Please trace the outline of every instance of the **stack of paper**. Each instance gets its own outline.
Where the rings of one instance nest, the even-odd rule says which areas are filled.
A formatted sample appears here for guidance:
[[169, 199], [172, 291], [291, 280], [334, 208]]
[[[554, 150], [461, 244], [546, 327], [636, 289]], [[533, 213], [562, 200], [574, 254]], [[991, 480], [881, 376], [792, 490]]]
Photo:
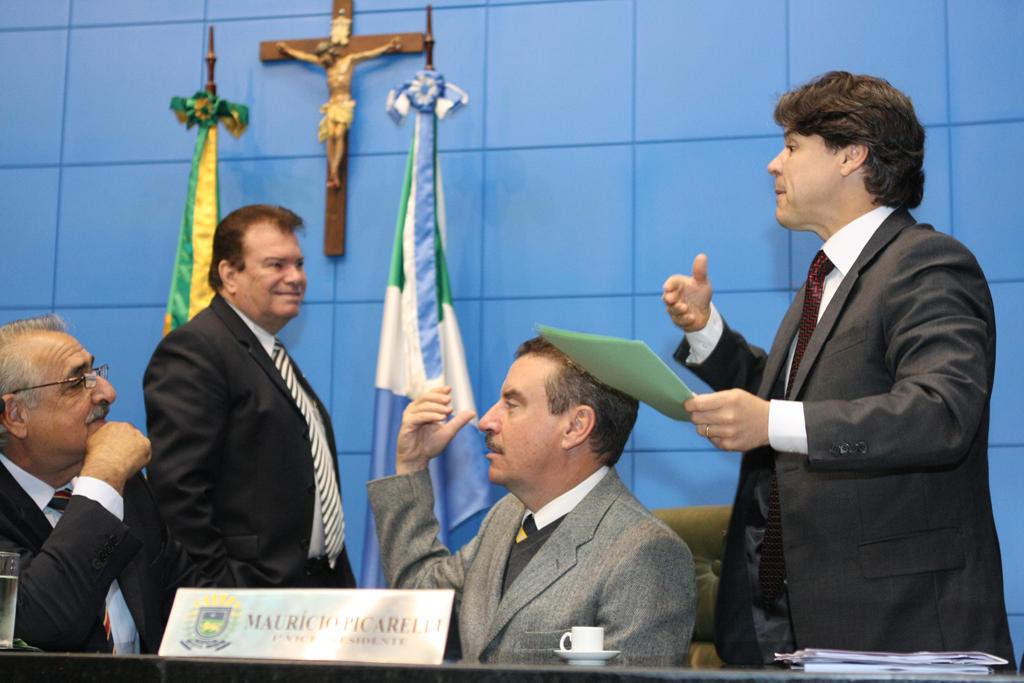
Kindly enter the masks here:
[[804, 649], [790, 654], [775, 654], [775, 661], [789, 663], [792, 667], [802, 669], [807, 672], [826, 673], [848, 673], [867, 672], [874, 673], [971, 674], [990, 674], [993, 666], [1006, 665], [1008, 660], [982, 652], [926, 652], [904, 653], [876, 652], [818, 649]]

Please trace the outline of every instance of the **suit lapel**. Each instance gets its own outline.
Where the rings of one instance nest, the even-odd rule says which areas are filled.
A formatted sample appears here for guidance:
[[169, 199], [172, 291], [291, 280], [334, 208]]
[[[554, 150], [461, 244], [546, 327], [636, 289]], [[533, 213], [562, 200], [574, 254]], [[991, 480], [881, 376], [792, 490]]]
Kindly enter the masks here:
[[10, 521], [13, 527], [6, 532], [9, 538], [17, 539], [35, 552], [39, 550], [53, 529], [46, 517], [34, 502], [16, 481], [5, 466], [0, 465], [0, 507], [3, 511], [2, 518]]
[[[489, 554], [491, 559], [486, 571], [485, 588], [486, 608], [482, 617], [486, 619], [490, 618], [492, 624], [497, 618], [503, 598], [502, 593], [502, 586], [514, 536], [521, 523], [526, 508], [518, 501], [514, 501], [518, 504], [509, 506], [507, 510], [502, 513], [502, 517], [493, 521], [495, 550]], [[494, 634], [489, 631], [481, 641], [481, 651], [493, 640]]]
[[766, 364], [758, 396], [765, 399], [774, 398], [773, 389], [785, 365], [792, 340], [796, 333], [799, 326], [804, 297], [804, 288], [800, 288], [785, 315], [773, 342]]
[[[914, 224], [914, 219], [904, 208], [894, 212], [882, 223], [869, 240], [840, 285], [817, 324], [804, 353], [789, 395], [794, 399], [798, 397], [815, 363], [838, 320], [861, 273], [874, 259], [881, 250], [905, 228]], [[802, 289], [800, 303], [802, 308]], [[795, 334], [795, 328], [789, 339]]]
[[[301, 418], [305, 419], [272, 359], [267, 354], [257, 338], [245, 323], [222, 297], [216, 295], [211, 303], [211, 307], [234, 337], [246, 348], [249, 355], [287, 400]], [[293, 357], [292, 363], [297, 379], [319, 411], [326, 432], [330, 452], [336, 453], [334, 436], [329, 415], [303, 374]]]
[[159, 643], [150, 643], [150, 632], [149, 625], [146, 620], [145, 597], [142, 574], [147, 570], [144, 566], [140, 567], [139, 564], [145, 561], [145, 554], [140, 552], [124, 568], [117, 577], [118, 585], [138, 632], [141, 651], [145, 652], [148, 645], [154, 650], [159, 647]]
[[249, 355], [265, 374], [274, 386], [278, 389], [301, 416], [301, 412], [295, 402], [279, 371], [254, 334], [223, 298], [217, 294], [212, 301], [210, 306], [233, 336], [245, 347]]
[[[297, 379], [316, 408], [320, 416], [321, 420], [327, 440], [330, 453], [336, 454], [336, 450], [333, 430], [330, 418], [325, 407], [321, 402], [317, 394], [307, 380], [296, 362], [292, 359], [293, 368]], [[337, 477], [337, 467], [332, 458], [332, 466]]]
[[146, 596], [144, 581], [145, 573], [148, 571], [144, 540], [130, 530], [143, 527], [132, 498], [126, 495], [124, 499], [124, 523], [129, 529], [129, 533], [139, 541], [140, 550], [117, 576], [118, 585], [138, 632], [141, 651], [145, 652], [148, 645], [155, 651], [161, 643], [151, 643], [152, 629], [147, 621]]
[[[336, 450], [334, 436], [330, 418], [326, 410], [296, 362], [293, 357], [291, 361], [295, 377], [317, 410], [327, 439], [328, 451], [335, 457], [327, 458], [332, 469], [338, 488], [340, 497], [341, 493], [340, 479], [336, 459]], [[282, 381], [289, 399], [305, 423], [305, 418], [302, 414], [292, 395]], [[280, 373], [272, 363], [271, 366], [280, 380]]]
[[[551, 585], [577, 564], [578, 549], [593, 538], [597, 528], [611, 505], [619, 496], [624, 488], [616, 472], [613, 468], [596, 487], [569, 513], [547, 541], [530, 561], [500, 601], [483, 643], [484, 650], [499, 636], [513, 618]], [[503, 562], [499, 571], [493, 573], [499, 594], [513, 534], [516, 528], [510, 528]], [[519, 518], [514, 522], [518, 529]]]

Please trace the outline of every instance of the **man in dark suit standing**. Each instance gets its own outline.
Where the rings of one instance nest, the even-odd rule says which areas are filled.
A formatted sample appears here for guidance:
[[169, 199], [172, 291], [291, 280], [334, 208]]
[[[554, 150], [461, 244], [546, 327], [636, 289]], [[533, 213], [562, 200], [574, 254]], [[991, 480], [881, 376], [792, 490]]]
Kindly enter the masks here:
[[767, 355], [730, 328], [714, 308], [706, 255], [696, 257], [691, 276], [675, 275], [666, 280], [663, 297], [672, 320], [687, 333], [675, 356], [717, 391], [686, 402], [699, 434], [721, 449], [744, 452], [728, 538], [716, 619], [716, 646], [729, 663], [768, 663], [773, 653], [808, 647], [872, 650], [984, 650], [1013, 660], [1004, 603], [1000, 553], [990, 502], [987, 461], [989, 409], [995, 362], [995, 319], [986, 279], [972, 254], [956, 240], [914, 220], [908, 211], [923, 198], [924, 132], [907, 97], [881, 79], [833, 71], [779, 99], [774, 118], [785, 130], [785, 147], [767, 168], [775, 179], [776, 219], [789, 229], [815, 232], [824, 242]]
[[355, 582], [344, 547], [344, 525], [333, 432], [327, 411], [275, 336], [299, 312], [306, 287], [303, 255], [295, 234], [302, 225], [301, 218], [283, 207], [252, 205], [237, 209], [222, 220], [215, 231], [209, 282], [217, 296], [194, 319], [165, 336], [155, 351], [143, 378], [148, 428], [154, 456], [148, 473], [165, 519], [192, 555], [221, 585], [243, 587], [354, 587]]
[[54, 314], [0, 325], [0, 550], [19, 553], [21, 561], [14, 635], [45, 650], [128, 653], [156, 653], [177, 587], [210, 585], [178, 543], [169, 537], [150, 490], [139, 472], [150, 457], [150, 442], [132, 425], [104, 420], [117, 392], [107, 380], [107, 366], [94, 367], [94, 358], [66, 331], [63, 321]]

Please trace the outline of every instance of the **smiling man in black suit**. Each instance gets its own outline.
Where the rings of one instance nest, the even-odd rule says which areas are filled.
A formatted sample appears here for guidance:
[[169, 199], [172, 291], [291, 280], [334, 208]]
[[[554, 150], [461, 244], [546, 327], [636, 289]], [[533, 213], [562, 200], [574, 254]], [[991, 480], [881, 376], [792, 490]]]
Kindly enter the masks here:
[[153, 443], [153, 460], [148, 472], [165, 518], [199, 564], [222, 585], [242, 587], [354, 587], [355, 582], [344, 546], [344, 524], [333, 432], [327, 410], [275, 336], [300, 310], [307, 284], [303, 254], [295, 234], [303, 221], [287, 208], [253, 204], [236, 210], [222, 220], [215, 231], [209, 283], [217, 296], [194, 319], [167, 335], [155, 350], [144, 377], [148, 430]]

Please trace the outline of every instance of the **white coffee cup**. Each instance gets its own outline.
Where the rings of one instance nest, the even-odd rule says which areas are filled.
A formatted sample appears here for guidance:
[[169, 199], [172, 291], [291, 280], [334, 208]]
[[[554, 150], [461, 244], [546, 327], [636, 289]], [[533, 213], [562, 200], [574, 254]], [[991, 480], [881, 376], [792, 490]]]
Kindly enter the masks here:
[[[561, 638], [559, 648], [564, 651], [569, 650], [579, 652], [602, 652], [603, 648], [604, 628], [600, 627], [574, 626], [571, 630], [564, 633]], [[568, 638], [570, 642], [568, 649], [565, 645]]]

